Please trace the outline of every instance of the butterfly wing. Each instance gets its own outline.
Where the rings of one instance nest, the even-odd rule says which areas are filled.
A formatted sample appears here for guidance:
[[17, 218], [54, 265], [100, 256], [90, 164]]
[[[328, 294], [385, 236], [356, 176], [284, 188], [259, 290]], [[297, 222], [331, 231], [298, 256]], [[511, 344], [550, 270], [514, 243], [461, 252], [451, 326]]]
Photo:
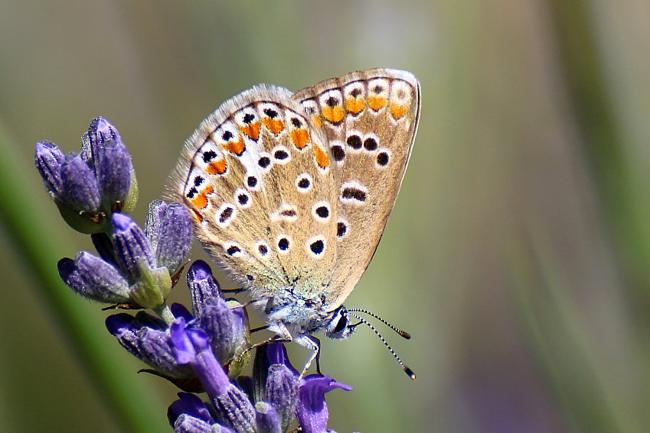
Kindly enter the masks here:
[[219, 265], [242, 287], [252, 289], [254, 297], [270, 297], [280, 289], [298, 287], [306, 293], [320, 294], [329, 281], [336, 254], [336, 228], [329, 220], [335, 218], [337, 193], [325, 136], [305, 117], [303, 108], [292, 99], [289, 90], [261, 84], [230, 99], [204, 120], [187, 142], [172, 179], [172, 196], [189, 208], [194, 217], [197, 236]]
[[367, 267], [377, 247], [399, 190], [410, 155], [418, 124], [420, 107], [420, 87], [415, 77], [408, 72], [386, 69], [374, 69], [327, 80], [296, 93], [292, 98], [301, 103], [310, 119], [325, 133], [332, 157], [337, 186], [337, 256], [328, 295], [329, 308], [333, 309], [342, 303], [353, 289]]

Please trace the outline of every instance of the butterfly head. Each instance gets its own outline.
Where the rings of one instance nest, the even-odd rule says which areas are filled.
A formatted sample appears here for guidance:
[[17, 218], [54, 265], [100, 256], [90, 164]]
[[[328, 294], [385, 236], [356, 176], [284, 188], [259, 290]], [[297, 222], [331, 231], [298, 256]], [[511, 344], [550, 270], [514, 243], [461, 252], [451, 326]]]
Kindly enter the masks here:
[[334, 339], [347, 339], [354, 331], [357, 326], [350, 323], [348, 312], [344, 306], [341, 306], [332, 312], [331, 318], [330, 318], [325, 327], [325, 333], [327, 337]]

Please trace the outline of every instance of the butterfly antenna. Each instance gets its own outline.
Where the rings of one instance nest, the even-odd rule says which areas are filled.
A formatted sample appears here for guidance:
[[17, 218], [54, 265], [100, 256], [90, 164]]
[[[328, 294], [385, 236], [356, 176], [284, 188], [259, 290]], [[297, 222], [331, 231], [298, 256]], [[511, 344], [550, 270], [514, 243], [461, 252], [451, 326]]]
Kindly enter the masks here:
[[411, 339], [411, 335], [407, 332], [398, 328], [384, 319], [377, 315], [371, 312], [364, 309], [357, 308], [348, 309], [349, 312], [357, 312], [365, 314], [370, 316], [378, 320], [385, 325], [402, 337], [406, 339]]
[[[360, 322], [352, 326], [356, 327], [360, 324], [363, 324], [369, 327], [382, 342], [392, 355], [399, 364], [410, 379], [415, 380], [416, 376], [414, 372], [407, 366], [405, 364], [380, 333], [372, 324], [365, 319], [361, 317], [356, 314], [349, 314], [358, 320]], [[347, 311], [350, 312], [350, 310]]]

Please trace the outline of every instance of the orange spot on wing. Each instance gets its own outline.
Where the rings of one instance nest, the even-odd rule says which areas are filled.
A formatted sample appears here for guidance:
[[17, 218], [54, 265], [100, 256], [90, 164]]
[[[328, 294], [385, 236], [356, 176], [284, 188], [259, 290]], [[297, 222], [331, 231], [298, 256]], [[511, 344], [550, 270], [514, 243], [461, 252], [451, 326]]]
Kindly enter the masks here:
[[259, 122], [253, 122], [255, 123], [247, 124], [245, 125], [240, 127], [240, 131], [252, 140], [257, 141], [259, 137], [260, 127], [260, 126]]
[[269, 131], [276, 135], [280, 133], [284, 128], [284, 123], [283, 121], [278, 119], [273, 119], [268, 117], [263, 119], [264, 124]]
[[207, 196], [215, 191], [212, 186], [208, 186], [202, 190], [199, 194], [191, 200], [192, 205], [197, 208], [202, 209], [206, 208], [208, 204], [208, 200]]
[[223, 158], [216, 161], [211, 162], [206, 168], [207, 173], [212, 175], [217, 174], [221, 175], [225, 173], [227, 165], [226, 160]]
[[335, 124], [340, 123], [343, 119], [345, 115], [345, 112], [341, 106], [333, 106], [335, 107], [323, 106], [321, 112], [322, 117], [328, 121]]
[[387, 102], [387, 98], [382, 96], [369, 96], [368, 99], [368, 106], [375, 111], [378, 111], [386, 106]]
[[296, 148], [300, 149], [300, 150], [306, 147], [309, 140], [309, 134], [307, 130], [303, 128], [298, 128], [300, 129], [295, 129], [291, 131], [290, 135], [292, 141]]
[[350, 97], [345, 100], [345, 109], [349, 112], [356, 115], [362, 111], [365, 107], [365, 99], [361, 97], [355, 98]]
[[395, 119], [399, 119], [403, 117], [407, 114], [408, 110], [409, 107], [407, 105], [397, 104], [391, 104], [390, 109], [391, 116]]
[[232, 141], [232, 140], [223, 144], [223, 148], [228, 151], [233, 153], [239, 156], [244, 152], [246, 148], [243, 137], [240, 137], [238, 141]]
[[203, 209], [207, 206], [207, 198], [206, 196], [202, 194], [198, 194], [198, 195], [194, 197], [191, 201], [192, 205], [196, 207], [196, 208]]
[[322, 127], [322, 123], [320, 115], [313, 115], [311, 118], [313, 125], [319, 128]]
[[313, 147], [316, 161], [319, 167], [324, 168], [325, 168], [330, 165], [329, 164], [329, 157], [327, 153], [319, 146], [317, 145]]

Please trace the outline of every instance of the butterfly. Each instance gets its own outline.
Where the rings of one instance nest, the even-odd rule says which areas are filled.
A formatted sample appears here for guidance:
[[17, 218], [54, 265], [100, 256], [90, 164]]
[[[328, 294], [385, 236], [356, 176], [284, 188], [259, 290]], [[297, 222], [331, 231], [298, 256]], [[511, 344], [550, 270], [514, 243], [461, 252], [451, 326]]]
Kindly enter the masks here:
[[[342, 305], [366, 269], [378, 245], [402, 182], [412, 149], [420, 115], [420, 84], [410, 72], [378, 68], [349, 74], [323, 81], [294, 93], [284, 88], [270, 85], [257, 85], [229, 99], [205, 119], [187, 141], [173, 175], [170, 188], [173, 198], [187, 207], [194, 218], [197, 237], [221, 268], [252, 297], [254, 305], [264, 313], [270, 330], [284, 340], [296, 342], [313, 350], [305, 369], [319, 353], [318, 341], [312, 334], [322, 330], [330, 338], [339, 339], [349, 337], [359, 323], [351, 323], [350, 314], [366, 324], [378, 335], [377, 330], [354, 313], [367, 311], [347, 309]], [[415, 377], [380, 336], [408, 374]]]

